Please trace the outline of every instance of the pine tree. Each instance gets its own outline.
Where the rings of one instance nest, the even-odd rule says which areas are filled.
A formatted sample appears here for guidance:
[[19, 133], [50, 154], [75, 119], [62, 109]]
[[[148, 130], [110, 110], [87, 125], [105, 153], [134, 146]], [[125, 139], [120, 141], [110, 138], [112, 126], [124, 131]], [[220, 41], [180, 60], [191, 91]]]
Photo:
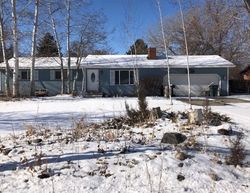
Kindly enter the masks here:
[[58, 56], [58, 51], [55, 39], [54, 38], [50, 33], [46, 33], [44, 37], [39, 41], [37, 48], [37, 56], [40, 57], [53, 57]]
[[148, 52], [148, 47], [146, 43], [143, 41], [145, 40], [139, 39], [138, 38], [132, 46], [131, 45], [127, 53], [125, 53], [129, 55], [136, 54], [138, 55], [143, 54], [147, 54]]

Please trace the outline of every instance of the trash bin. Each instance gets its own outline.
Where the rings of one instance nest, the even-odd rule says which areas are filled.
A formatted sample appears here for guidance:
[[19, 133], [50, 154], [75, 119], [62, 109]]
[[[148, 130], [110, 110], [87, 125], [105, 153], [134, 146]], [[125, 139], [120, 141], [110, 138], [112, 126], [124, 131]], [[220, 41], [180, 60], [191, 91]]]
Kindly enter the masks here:
[[214, 97], [217, 96], [218, 96], [218, 85], [210, 85], [209, 88], [210, 96]]

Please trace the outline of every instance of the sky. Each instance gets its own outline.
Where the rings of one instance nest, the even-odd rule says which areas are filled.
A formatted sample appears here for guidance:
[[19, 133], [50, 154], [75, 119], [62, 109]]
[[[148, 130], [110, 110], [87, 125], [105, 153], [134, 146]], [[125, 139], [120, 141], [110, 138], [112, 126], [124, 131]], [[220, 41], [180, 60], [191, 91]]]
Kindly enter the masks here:
[[[159, 14], [157, 5], [155, 0], [92, 0], [92, 4], [90, 5], [90, 9], [102, 10], [105, 15], [106, 15], [107, 19], [106, 27], [108, 32], [112, 32], [108, 38], [108, 45], [113, 49], [114, 53], [119, 54], [125, 54], [129, 47], [138, 38], [143, 38], [147, 43], [147, 32], [149, 27], [153, 26], [159, 22]], [[162, 14], [164, 17], [173, 15], [178, 11], [177, 7], [169, 2], [169, 0], [160, 0]], [[130, 18], [132, 19], [125, 19]]]

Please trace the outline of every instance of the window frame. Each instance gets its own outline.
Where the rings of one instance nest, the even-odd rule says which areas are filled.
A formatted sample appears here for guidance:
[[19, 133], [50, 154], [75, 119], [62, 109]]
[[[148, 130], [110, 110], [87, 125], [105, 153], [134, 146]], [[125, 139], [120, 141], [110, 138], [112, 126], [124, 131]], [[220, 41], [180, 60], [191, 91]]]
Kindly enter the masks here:
[[[23, 81], [29, 81], [30, 79], [30, 71], [28, 69], [24, 70], [22, 70], [24, 69], [20, 70], [20, 80]], [[26, 76], [28, 77], [24, 78], [23, 77], [23, 73], [27, 73]]]
[[[123, 69], [121, 70], [112, 70], [110, 74], [111, 78], [109, 79], [111, 80], [110, 83], [112, 85], [135, 85], [134, 70], [129, 70]], [[125, 72], [123, 71], [128, 72], [128, 83], [122, 83], [121, 78], [121, 72]]]

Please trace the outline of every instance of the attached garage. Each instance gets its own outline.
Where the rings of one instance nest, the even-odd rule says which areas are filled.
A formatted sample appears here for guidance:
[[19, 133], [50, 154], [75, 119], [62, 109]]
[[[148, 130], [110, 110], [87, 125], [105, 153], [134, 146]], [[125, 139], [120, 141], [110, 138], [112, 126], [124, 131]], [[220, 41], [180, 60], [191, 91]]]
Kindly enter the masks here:
[[[214, 85], [218, 85], [218, 90], [222, 89], [221, 88], [221, 77], [217, 74], [190, 74], [191, 88], [191, 95], [194, 96], [205, 96], [206, 94], [209, 90], [209, 86]], [[187, 74], [172, 74], [172, 76], [170, 76], [170, 81], [173, 86], [174, 84], [173, 90], [173, 94], [176, 96], [187, 96], [188, 94], [188, 83], [187, 85], [188, 79]], [[164, 79], [164, 86], [168, 85], [167, 84], [167, 76], [165, 76]], [[220, 94], [219, 92], [218, 95]]]

